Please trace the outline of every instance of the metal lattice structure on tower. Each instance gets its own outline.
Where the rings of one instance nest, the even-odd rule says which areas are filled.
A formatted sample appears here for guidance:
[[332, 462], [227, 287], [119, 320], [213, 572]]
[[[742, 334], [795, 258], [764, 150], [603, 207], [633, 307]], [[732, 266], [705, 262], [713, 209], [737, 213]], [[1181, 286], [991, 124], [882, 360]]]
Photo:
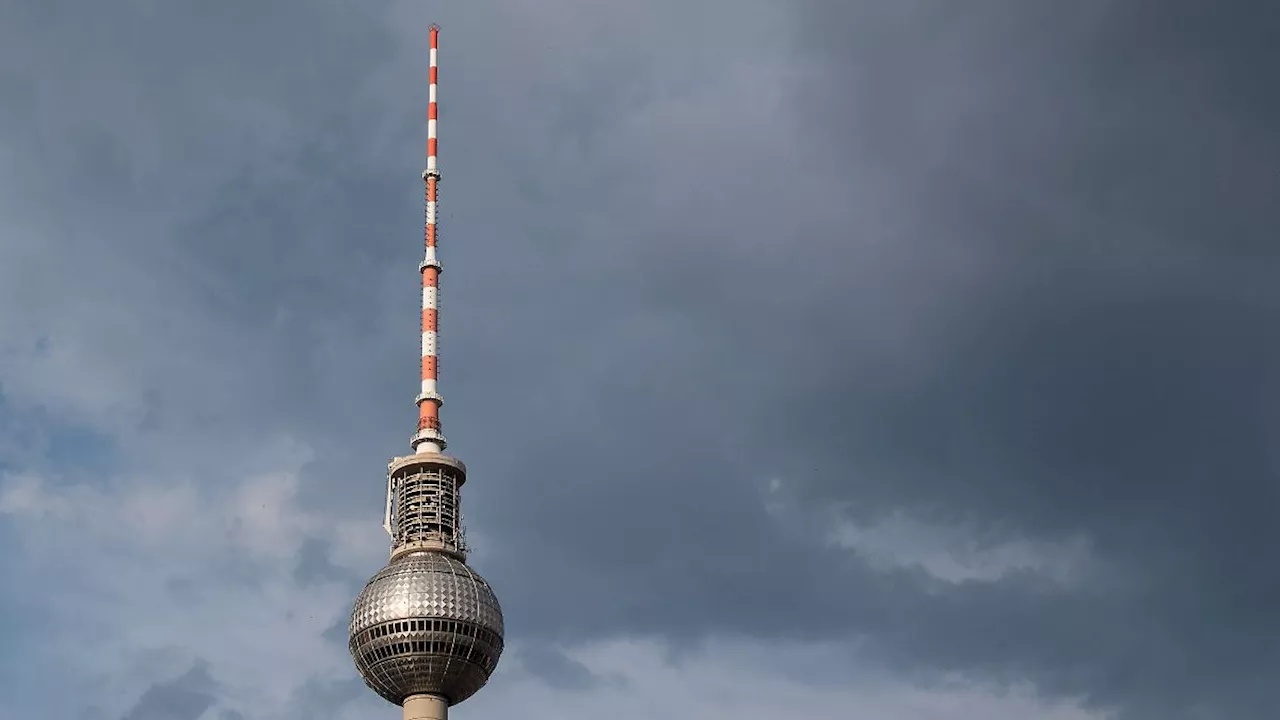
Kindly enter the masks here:
[[389, 563], [370, 580], [355, 601], [350, 622], [349, 648], [358, 670], [368, 686], [390, 702], [403, 706], [405, 720], [446, 720], [448, 707], [469, 698], [487, 682], [503, 650], [503, 617], [499, 603], [488, 583], [466, 564], [467, 551], [460, 507], [460, 489], [467, 478], [464, 463], [444, 454], [446, 443], [438, 413], [443, 402], [437, 386], [437, 348], [440, 263], [437, 257], [437, 196], [440, 177], [437, 159], [437, 71], [439, 26], [430, 26], [430, 51], [427, 158], [422, 178], [425, 185], [425, 256], [421, 263], [422, 301], [421, 389], [417, 397], [418, 427], [411, 439], [412, 455], [394, 458], [388, 465], [384, 526], [392, 539]]

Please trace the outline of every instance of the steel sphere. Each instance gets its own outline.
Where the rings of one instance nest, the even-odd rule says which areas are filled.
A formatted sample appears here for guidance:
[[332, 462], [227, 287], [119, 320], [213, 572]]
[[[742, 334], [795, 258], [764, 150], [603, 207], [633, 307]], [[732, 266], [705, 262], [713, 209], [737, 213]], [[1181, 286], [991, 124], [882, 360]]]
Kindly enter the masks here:
[[350, 622], [349, 649], [364, 682], [382, 697], [397, 705], [413, 694], [430, 694], [444, 696], [452, 706], [468, 698], [485, 684], [497, 664], [503, 648], [503, 618], [499, 602], [487, 582], [463, 562], [444, 554], [428, 551], [398, 557], [372, 577], [355, 600]]

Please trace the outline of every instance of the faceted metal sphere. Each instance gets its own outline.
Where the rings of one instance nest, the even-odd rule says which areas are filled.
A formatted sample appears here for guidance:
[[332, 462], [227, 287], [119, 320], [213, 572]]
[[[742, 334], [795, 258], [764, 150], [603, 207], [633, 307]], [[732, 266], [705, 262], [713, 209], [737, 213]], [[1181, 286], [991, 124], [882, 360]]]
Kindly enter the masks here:
[[355, 601], [350, 622], [349, 648], [358, 670], [368, 686], [387, 700], [398, 705], [413, 694], [443, 695], [452, 706], [468, 698], [486, 683], [499, 659], [503, 646], [503, 616], [498, 602], [488, 583], [466, 565], [450, 556], [435, 552], [407, 554], [394, 560], [370, 580]]

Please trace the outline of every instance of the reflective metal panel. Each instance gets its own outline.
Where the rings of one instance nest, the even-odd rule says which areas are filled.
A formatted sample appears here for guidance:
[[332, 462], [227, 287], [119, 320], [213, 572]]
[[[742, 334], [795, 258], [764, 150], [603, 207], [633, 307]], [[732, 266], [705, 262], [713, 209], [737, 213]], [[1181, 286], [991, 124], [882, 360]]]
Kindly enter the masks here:
[[412, 694], [435, 694], [447, 697], [452, 705], [465, 700], [486, 683], [502, 652], [503, 619], [500, 606], [489, 584], [465, 564], [447, 555], [432, 552], [408, 554], [392, 561], [369, 581], [356, 600], [351, 615], [349, 648], [358, 670], [368, 686], [396, 705]]

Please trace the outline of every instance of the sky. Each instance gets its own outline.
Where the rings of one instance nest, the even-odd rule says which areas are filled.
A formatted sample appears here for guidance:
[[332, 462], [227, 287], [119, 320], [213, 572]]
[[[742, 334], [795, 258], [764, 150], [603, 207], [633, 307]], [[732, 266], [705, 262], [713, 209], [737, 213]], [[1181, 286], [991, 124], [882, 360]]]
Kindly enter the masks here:
[[449, 448], [470, 467], [463, 495], [474, 566], [495, 586], [507, 616], [507, 649], [489, 686], [452, 712], [456, 718], [879, 718], [885, 720], [1255, 720], [1280, 716], [1280, 445], [1278, 126], [1279, 9], [1264, 2], [976, 0], [651, 0], [642, 4], [570, 0], [353, 0], [0, 2], [0, 544], [0, 720], [366, 720], [399, 714], [360, 683], [344, 645], [353, 596], [387, 558], [381, 522], [385, 461], [407, 451], [415, 416], [428, 24], [440, 23], [441, 386]]

